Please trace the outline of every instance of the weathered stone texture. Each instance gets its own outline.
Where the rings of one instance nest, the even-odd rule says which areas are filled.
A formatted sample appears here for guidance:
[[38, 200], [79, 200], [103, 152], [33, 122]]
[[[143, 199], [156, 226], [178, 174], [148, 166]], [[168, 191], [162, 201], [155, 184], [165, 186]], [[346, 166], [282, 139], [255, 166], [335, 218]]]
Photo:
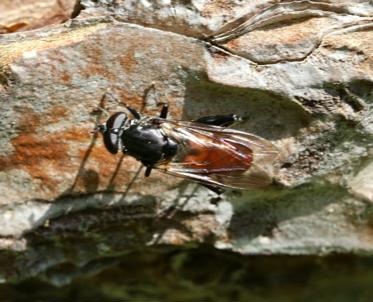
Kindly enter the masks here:
[[2, 33], [13, 32], [23, 30], [28, 30], [45, 26], [50, 24], [61, 23], [69, 19], [73, 14], [76, 2], [75, 0], [2, 0], [0, 3], [0, 34]]
[[[101, 257], [114, 256], [145, 245], [169, 244], [180, 245], [190, 242], [200, 242], [245, 254], [321, 254], [335, 252], [373, 253], [372, 228], [373, 56], [373, 9], [370, 1], [174, 1], [86, 1], [81, 1], [83, 11], [76, 10], [77, 17], [62, 24], [30, 31], [4, 34], [0, 38], [0, 96], [1, 100], [0, 143], [0, 248], [7, 252], [1, 256], [13, 270], [6, 268], [0, 271], [5, 280], [44, 272], [66, 262], [81, 264]], [[102, 95], [109, 90], [121, 100], [148, 115], [157, 114], [162, 102], [170, 104], [170, 118], [191, 120], [201, 116], [234, 112], [250, 118], [237, 127], [269, 139], [277, 145], [282, 155], [281, 168], [274, 185], [262, 191], [248, 192], [228, 192], [217, 205], [210, 203], [215, 195], [205, 189], [154, 171], [150, 178], [144, 179], [139, 163], [128, 157], [109, 155], [98, 137], [90, 133], [96, 123], [107, 118], [97, 108], [103, 105]], [[123, 108], [116, 103], [106, 100], [105, 105], [111, 113]], [[20, 22], [14, 19], [5, 23]]]

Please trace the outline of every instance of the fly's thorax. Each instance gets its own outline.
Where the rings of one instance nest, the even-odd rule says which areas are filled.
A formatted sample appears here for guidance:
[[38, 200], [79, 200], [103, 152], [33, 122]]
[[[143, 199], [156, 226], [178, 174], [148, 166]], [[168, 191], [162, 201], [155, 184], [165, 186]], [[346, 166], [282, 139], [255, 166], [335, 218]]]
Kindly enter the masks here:
[[170, 144], [170, 142], [165, 134], [159, 125], [155, 124], [148, 120], [140, 120], [140, 121], [132, 125], [123, 131], [122, 137], [123, 150], [128, 154], [143, 162], [153, 165], [176, 152], [175, 150], [175, 146]]

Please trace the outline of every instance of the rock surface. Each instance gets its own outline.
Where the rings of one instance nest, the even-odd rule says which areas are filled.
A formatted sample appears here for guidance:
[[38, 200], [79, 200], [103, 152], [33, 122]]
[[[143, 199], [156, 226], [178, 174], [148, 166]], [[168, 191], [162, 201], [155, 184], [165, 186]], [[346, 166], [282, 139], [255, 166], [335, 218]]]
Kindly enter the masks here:
[[[3, 280], [15, 280], [32, 275], [44, 274], [65, 263], [75, 263], [77, 271], [91, 261], [106, 257], [113, 257], [144, 246], [164, 244], [179, 245], [196, 242], [244, 254], [324, 254], [334, 252], [373, 253], [373, 168], [373, 9], [371, 1], [216, 1], [81, 1], [76, 7], [73, 20], [27, 32], [8, 33], [0, 36], [0, 95], [2, 106], [0, 122], [0, 207], [0, 273]], [[96, 123], [106, 118], [97, 108], [103, 105], [102, 97], [107, 90], [146, 115], [158, 114], [161, 103], [169, 103], [171, 118], [190, 120], [201, 116], [233, 112], [250, 118], [236, 127], [272, 140], [282, 153], [281, 168], [274, 185], [264, 190], [248, 192], [227, 192], [218, 204], [211, 204], [214, 194], [204, 188], [157, 172], [145, 179], [139, 163], [128, 157], [111, 155], [104, 148], [101, 139], [90, 133]], [[118, 103], [106, 101], [104, 105], [112, 112], [122, 110]]]
[[310, 302], [324, 300], [334, 302], [369, 301], [373, 293], [371, 282], [373, 277], [371, 257], [360, 257], [336, 255], [327, 257], [303, 256], [256, 256], [250, 257], [206, 247], [186, 248], [159, 247], [134, 252], [121, 257], [98, 259], [87, 264], [83, 269], [86, 276], [75, 278], [71, 283], [57, 287], [49, 284], [50, 279], [67, 282], [75, 274], [74, 265], [70, 263], [55, 268], [46, 274], [46, 280], [34, 278], [15, 284], [0, 284], [0, 301], [137, 301], [150, 300], [155, 302], [190, 301], [214, 301], [218, 302], [233, 301], [299, 301]]
[[69, 19], [74, 12], [76, 0], [2, 0], [0, 4], [0, 34], [38, 28], [47, 25], [57, 23], [61, 23]]

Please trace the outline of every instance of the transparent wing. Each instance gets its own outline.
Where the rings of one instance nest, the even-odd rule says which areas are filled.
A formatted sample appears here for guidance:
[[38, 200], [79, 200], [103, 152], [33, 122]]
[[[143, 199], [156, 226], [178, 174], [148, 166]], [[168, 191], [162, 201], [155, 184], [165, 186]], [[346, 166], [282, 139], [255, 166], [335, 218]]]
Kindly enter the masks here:
[[167, 161], [161, 162], [155, 167], [169, 174], [191, 179], [200, 182], [212, 185], [243, 189], [250, 189], [263, 187], [271, 183], [274, 172], [274, 165], [279, 155], [277, 150], [272, 143], [262, 138], [249, 133], [223, 127], [213, 126], [190, 122], [161, 120], [160, 126], [167, 136], [177, 142], [178, 146], [178, 151], [171, 161]]

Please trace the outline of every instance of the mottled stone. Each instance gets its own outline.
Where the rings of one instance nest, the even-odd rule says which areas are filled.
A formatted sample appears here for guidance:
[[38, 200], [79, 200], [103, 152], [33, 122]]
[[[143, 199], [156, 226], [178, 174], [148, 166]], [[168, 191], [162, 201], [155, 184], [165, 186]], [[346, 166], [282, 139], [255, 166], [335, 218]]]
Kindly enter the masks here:
[[354, 178], [349, 183], [351, 190], [352, 193], [359, 198], [361, 198], [371, 202], [373, 202], [373, 163], [368, 163], [368, 164], [364, 166]]
[[[371, 202], [372, 178], [371, 166], [373, 142], [373, 58], [372, 9], [369, 1], [304, 1], [274, 3], [270, 1], [122, 1], [86, 1], [75, 12], [77, 17], [64, 23], [27, 32], [2, 35], [0, 41], [0, 96], [2, 103], [0, 128], [0, 248], [7, 251], [0, 259], [14, 269], [0, 269], [2, 280], [17, 280], [26, 276], [42, 274], [49, 269], [68, 263], [81, 266], [101, 258], [113, 258], [144, 246], [197, 244], [202, 243], [243, 254], [325, 254], [337, 252], [373, 253]], [[97, 123], [105, 121], [106, 115], [97, 108], [104, 106], [109, 112], [123, 110], [123, 106], [102, 96], [108, 91], [144, 114], [157, 115], [163, 102], [170, 105], [170, 118], [192, 120], [205, 115], [237, 113], [247, 118], [235, 127], [261, 136], [273, 142], [281, 152], [275, 184], [263, 190], [248, 192], [227, 192], [217, 204], [213, 204], [216, 195], [202, 187], [155, 171], [145, 179], [140, 164], [130, 157], [107, 153], [99, 137], [90, 133]]]
[[73, 13], [76, 4], [76, 0], [2, 0], [0, 3], [0, 34], [3, 33], [27, 30], [37, 28], [56, 23], [61, 23], [69, 19]]

